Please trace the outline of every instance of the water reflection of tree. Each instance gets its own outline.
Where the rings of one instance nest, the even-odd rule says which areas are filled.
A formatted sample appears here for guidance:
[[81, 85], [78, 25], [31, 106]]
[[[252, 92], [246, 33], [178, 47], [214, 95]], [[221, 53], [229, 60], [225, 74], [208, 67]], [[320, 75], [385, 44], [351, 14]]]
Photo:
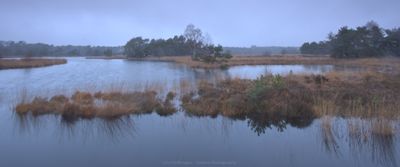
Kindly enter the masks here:
[[335, 66], [331, 65], [303, 65], [304, 69], [305, 69], [313, 73], [324, 73], [334, 70]]
[[255, 113], [248, 115], [248, 126], [258, 135], [264, 134], [267, 128], [270, 129], [274, 127], [277, 128], [278, 131], [282, 132], [286, 129], [288, 124], [292, 126], [292, 127], [303, 128], [307, 127], [311, 125], [314, 119], [314, 117], [309, 115], [299, 116], [293, 117], [280, 115], [279, 112], [274, 112], [270, 113], [266, 112], [261, 112], [263, 113]]
[[192, 77], [193, 76], [195, 81], [203, 80], [207, 80], [212, 83], [214, 83], [219, 80], [228, 78], [232, 78], [227, 70], [213, 69], [196, 69], [192, 71], [193, 73]]

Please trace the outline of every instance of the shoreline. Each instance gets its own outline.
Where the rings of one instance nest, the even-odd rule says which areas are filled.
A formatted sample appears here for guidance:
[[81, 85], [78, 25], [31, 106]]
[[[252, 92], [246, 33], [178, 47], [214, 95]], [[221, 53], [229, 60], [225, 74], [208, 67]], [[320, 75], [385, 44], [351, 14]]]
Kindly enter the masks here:
[[65, 64], [67, 63], [67, 59], [55, 58], [30, 58], [28, 59], [21, 58], [17, 59], [0, 59], [0, 70], [13, 69], [21, 69], [30, 68], [45, 67], [55, 65]]
[[199, 61], [192, 60], [190, 56], [174, 56], [156, 57], [134, 58], [129, 58], [125, 56], [107, 57], [103, 56], [89, 57], [85, 57], [88, 59], [105, 59], [107, 60], [118, 59], [134, 61], [143, 61], [166, 62], [172, 62], [186, 65], [192, 68], [201, 68], [206, 69], [221, 68], [225, 68], [234, 66], [251, 65], [342, 65], [358, 67], [363, 67], [372, 68], [376, 70], [395, 71], [396, 69], [400, 69], [400, 58], [391, 57], [375, 58], [342, 59], [337, 59], [326, 56], [315, 56], [311, 57], [302, 55], [293, 55], [291, 56], [277, 55], [275, 56], [236, 56], [224, 62], [207, 63]]

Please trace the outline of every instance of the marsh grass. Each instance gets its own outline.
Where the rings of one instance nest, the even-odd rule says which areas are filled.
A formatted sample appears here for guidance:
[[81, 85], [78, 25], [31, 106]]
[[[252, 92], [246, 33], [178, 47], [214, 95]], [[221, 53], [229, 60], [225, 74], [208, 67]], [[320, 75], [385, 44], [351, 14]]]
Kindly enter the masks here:
[[[290, 75], [286, 76], [272, 75], [264, 75], [254, 80], [240, 79], [224, 79], [216, 82], [204, 81], [198, 82], [196, 90], [181, 96], [182, 108], [187, 114], [197, 116], [207, 116], [216, 117], [220, 115], [234, 119], [248, 119], [250, 126], [259, 134], [264, 132], [264, 129], [273, 125], [280, 129], [284, 129], [286, 124], [290, 124], [296, 127], [304, 127], [311, 124], [313, 119], [326, 116], [352, 118], [382, 118], [390, 120], [398, 120], [399, 116], [400, 102], [400, 77], [390, 74], [372, 72], [359, 73], [337, 72], [324, 75]], [[390, 127], [382, 126], [384, 127], [376, 126], [377, 131], [387, 132], [391, 132]]]
[[[69, 94], [60, 94], [52, 96], [40, 96], [32, 98], [21, 98], [15, 108], [16, 113], [23, 115], [30, 114], [34, 116], [49, 114], [61, 115], [63, 119], [73, 121], [78, 118], [89, 119], [97, 117], [111, 119], [133, 114], [144, 114], [154, 112], [162, 116], [173, 115], [178, 109], [191, 116], [208, 116], [213, 117], [222, 116], [234, 119], [248, 120], [249, 126], [260, 135], [265, 129], [274, 126], [281, 130], [285, 129], [287, 124], [301, 128], [310, 125], [315, 118], [327, 116], [350, 118], [383, 118], [396, 121], [399, 117], [398, 111], [400, 107], [400, 75], [368, 71], [363, 73], [345, 72], [331, 72], [323, 75], [319, 74], [303, 74], [282, 76], [278, 75], [266, 74], [254, 80], [234, 78], [216, 78], [212, 80], [201, 80], [197, 82], [185, 80], [179, 80], [173, 88], [174, 92], [165, 92], [167, 83], [152, 83], [138, 84], [129, 86], [122, 84], [113, 85], [108, 89], [100, 91], [96, 88], [89, 91], [81, 91], [77, 90]], [[376, 129], [380, 129], [384, 132], [390, 127], [381, 127], [377, 126]]]
[[199, 82], [197, 92], [192, 92], [182, 97], [182, 108], [187, 114], [197, 116], [207, 116], [216, 117], [220, 115], [234, 119], [247, 119], [250, 127], [259, 135], [265, 132], [265, 128], [277, 127], [280, 132], [284, 130], [287, 124], [300, 128], [310, 125], [315, 116], [307, 102], [311, 99], [304, 96], [299, 96], [299, 92], [287, 89], [287, 85], [282, 82], [283, 77], [277, 76], [260, 77], [258, 80], [226, 79], [216, 83], [212, 83], [205, 81]]
[[[398, 111], [400, 107], [400, 76], [374, 72], [361, 73], [333, 72], [323, 75], [292, 75], [284, 76], [267, 74], [253, 80], [234, 78], [220, 78], [212, 81], [206, 80], [201, 80], [196, 83], [181, 80], [177, 91], [183, 109], [189, 114], [200, 116], [214, 116], [221, 115], [234, 118], [246, 118], [249, 114], [260, 113], [275, 113], [280, 116], [301, 119], [307, 119], [325, 115], [351, 117], [373, 117], [398, 118]], [[162, 100], [167, 96], [171, 97], [172, 93], [164, 93], [166, 84], [160, 83], [147, 83], [143, 85], [136, 85], [135, 89], [140, 91], [131, 91], [123, 84], [111, 85], [109, 90], [101, 91], [76, 91], [70, 95], [55, 95], [50, 98], [42, 97], [34, 97], [28, 102], [26, 95], [26, 90], [22, 92], [21, 98], [15, 108], [18, 113], [22, 114], [30, 112], [34, 115], [39, 115], [51, 113], [69, 113], [73, 115], [75, 110], [84, 117], [102, 116], [106, 115], [147, 112], [159, 106], [173, 107], [171, 100]]]
[[176, 96], [176, 93], [172, 92], [169, 92], [166, 96], [164, 102], [162, 102], [161, 106], [156, 109], [157, 114], [159, 114], [161, 116], [168, 116], [173, 114], [177, 112], [177, 110], [174, 105], [173, 102]]
[[0, 69], [6, 69], [25, 68], [30, 68], [48, 66], [62, 64], [66, 64], [68, 60], [64, 59], [59, 59], [41, 58], [33, 58], [25, 59], [27, 58], [23, 59], [0, 59]]
[[80, 118], [87, 119], [98, 117], [106, 119], [113, 119], [132, 114], [143, 114], [150, 113], [157, 110], [160, 115], [168, 115], [177, 111], [171, 103], [175, 96], [173, 92], [168, 93], [167, 97], [164, 101], [158, 98], [156, 92], [148, 90], [143, 92], [97, 92], [95, 93], [76, 91], [70, 98], [63, 95], [56, 95], [50, 98], [36, 97], [30, 102], [23, 101], [16, 106], [15, 110], [18, 115], [22, 115], [32, 114], [33, 116], [37, 116], [47, 114], [54, 114], [61, 115], [64, 121], [73, 121]]

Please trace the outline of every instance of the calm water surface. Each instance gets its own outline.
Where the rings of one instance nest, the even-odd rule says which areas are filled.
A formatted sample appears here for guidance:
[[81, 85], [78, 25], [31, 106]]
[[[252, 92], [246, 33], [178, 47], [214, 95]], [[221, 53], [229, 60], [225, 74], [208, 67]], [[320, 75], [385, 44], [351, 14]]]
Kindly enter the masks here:
[[81, 58], [70, 58], [67, 64], [41, 68], [28, 69], [0, 70], [0, 166], [349, 166], [396, 166], [400, 163], [398, 158], [399, 141], [396, 137], [388, 141], [359, 142], [356, 146], [349, 137], [345, 127], [346, 120], [334, 118], [334, 140], [326, 138], [326, 132], [321, 130], [321, 119], [300, 124], [286, 120], [276, 122], [269, 120], [232, 120], [227, 118], [193, 117], [187, 116], [182, 112], [166, 117], [153, 114], [134, 116], [112, 121], [98, 119], [79, 121], [73, 124], [63, 123], [58, 116], [46, 116], [22, 119], [13, 114], [12, 109], [21, 93], [26, 92], [30, 95], [50, 96], [62, 92], [67, 93], [76, 90], [102, 90], [122, 85], [128, 89], [140, 89], [147, 84], [160, 83], [167, 89], [171, 89], [183, 79], [194, 83], [202, 79], [213, 80], [221, 78], [255, 78], [262, 74], [269, 73], [286, 75], [290, 73], [321, 73], [342, 69], [331, 65], [314, 65], [310, 66], [296, 65], [248, 66], [231, 67], [227, 70], [210, 70], [192, 69], [182, 65], [164, 62], [141, 62], [118, 60], [88, 60]]

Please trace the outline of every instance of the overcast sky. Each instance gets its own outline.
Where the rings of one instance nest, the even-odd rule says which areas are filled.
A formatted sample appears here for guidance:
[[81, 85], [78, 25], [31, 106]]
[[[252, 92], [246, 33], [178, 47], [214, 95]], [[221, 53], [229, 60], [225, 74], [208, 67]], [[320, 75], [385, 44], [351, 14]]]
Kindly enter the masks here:
[[371, 20], [375, 20], [384, 28], [400, 27], [400, 0], [240, 0], [140, 0], [7, 0], [0, 0], [0, 40], [7, 40], [49, 43], [59, 45], [71, 44], [78, 45], [109, 45], [113, 46], [125, 44], [127, 40], [135, 36], [142, 36], [148, 38], [167, 38], [177, 34], [182, 34], [187, 24], [191, 23], [200, 28], [211, 36], [213, 42], [228, 46], [299, 46], [305, 41], [324, 40], [329, 32], [334, 32], [342, 26], [347, 25], [351, 27], [362, 25]]

